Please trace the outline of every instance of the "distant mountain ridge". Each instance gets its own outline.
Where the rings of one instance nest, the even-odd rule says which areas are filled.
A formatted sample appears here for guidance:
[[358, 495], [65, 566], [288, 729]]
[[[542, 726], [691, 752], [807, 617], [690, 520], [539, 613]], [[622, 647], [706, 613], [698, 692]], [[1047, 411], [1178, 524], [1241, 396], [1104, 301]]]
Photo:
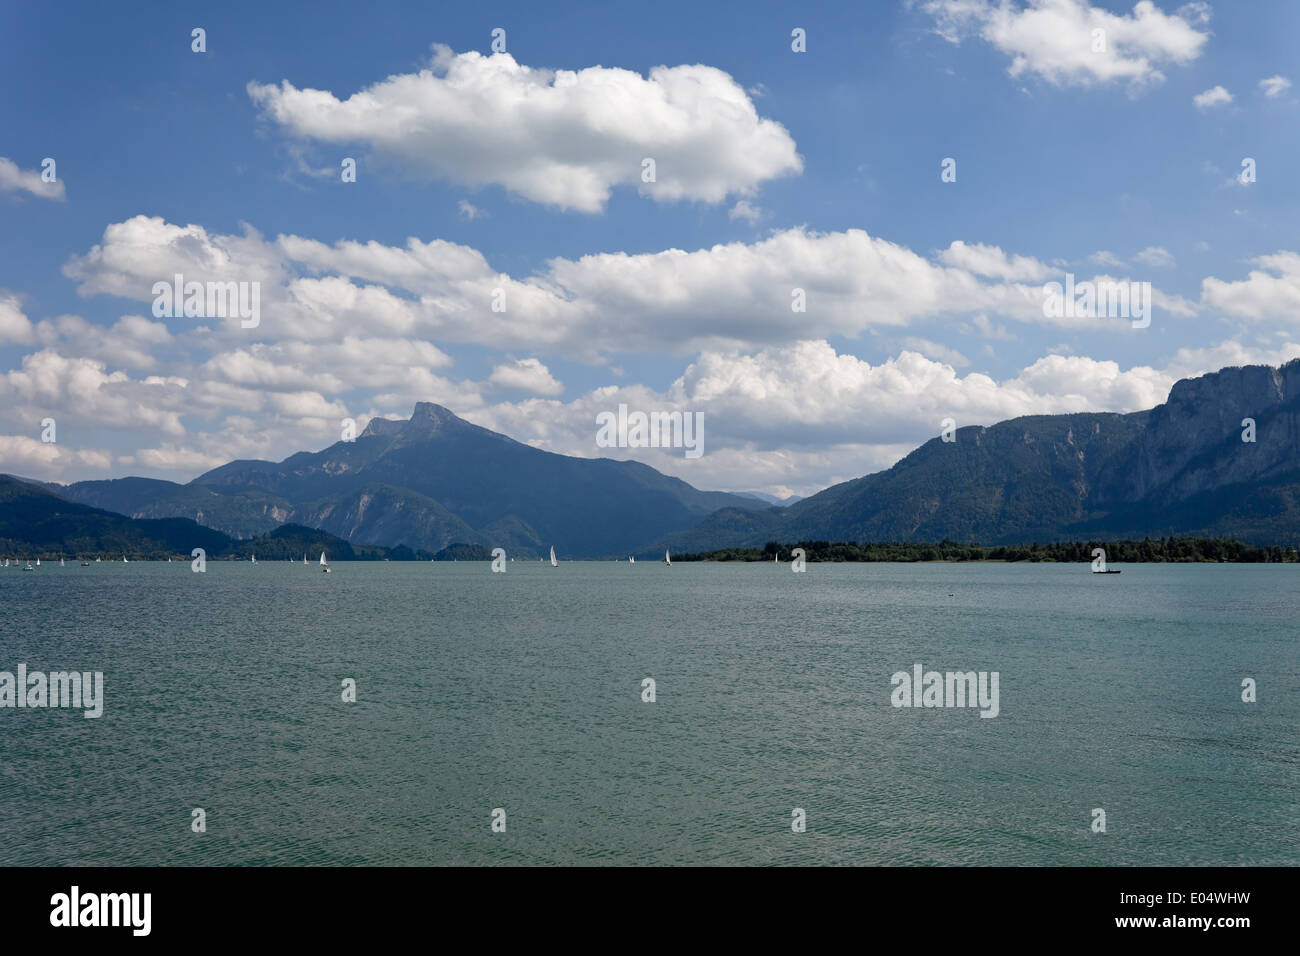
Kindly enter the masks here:
[[702, 491], [639, 462], [567, 457], [535, 448], [465, 421], [441, 405], [419, 402], [409, 420], [373, 419], [354, 442], [340, 441], [319, 452], [299, 452], [280, 462], [245, 460], [229, 462], [185, 484], [137, 478], [43, 486], [66, 498], [142, 518], [183, 516], [237, 537], [264, 533], [287, 521], [318, 528], [355, 544], [401, 546], [435, 552], [453, 544], [502, 547], [525, 556], [546, 553], [552, 544], [569, 557], [592, 557], [629, 552], [648, 541], [688, 527], [722, 507], [763, 508], [762, 501], [727, 493]]
[[208, 558], [249, 557], [260, 553], [264, 559], [273, 560], [325, 552], [330, 559], [342, 560], [416, 557], [384, 548], [354, 549], [350, 544], [324, 532], [286, 523], [268, 534], [240, 542], [225, 534], [182, 517], [139, 519], [63, 499], [38, 486], [6, 475], [0, 475], [0, 555], [24, 558], [63, 555], [70, 557], [190, 557], [194, 548], [202, 548]]
[[781, 507], [785, 507], [804, 499], [800, 496], [796, 495], [790, 495], [783, 498], [770, 494], [762, 492], [747, 491], [735, 493], [747, 497], [754, 498], [767, 504]]

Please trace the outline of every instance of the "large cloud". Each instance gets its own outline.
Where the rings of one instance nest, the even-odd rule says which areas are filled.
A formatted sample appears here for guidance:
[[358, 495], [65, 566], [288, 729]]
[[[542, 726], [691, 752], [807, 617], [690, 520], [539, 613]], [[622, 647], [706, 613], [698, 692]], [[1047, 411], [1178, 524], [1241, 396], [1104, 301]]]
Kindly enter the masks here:
[[1031, 0], [1024, 6], [1014, 0], [926, 0], [923, 7], [934, 19], [940, 35], [954, 43], [968, 36], [978, 36], [1011, 58], [1010, 75], [1036, 74], [1054, 85], [1087, 86], [1121, 80], [1136, 86], [1163, 82], [1162, 64], [1187, 65], [1201, 54], [1209, 34], [1201, 28], [1209, 17], [1208, 3], [1189, 3], [1168, 15], [1149, 0], [1137, 2], [1131, 15], [1116, 14], [1082, 0]]
[[1202, 297], [1205, 302], [1231, 316], [1248, 319], [1277, 318], [1294, 323], [1300, 319], [1300, 252], [1280, 251], [1273, 254], [1256, 258], [1250, 261], [1259, 268], [1251, 270], [1247, 279], [1236, 281], [1225, 281], [1212, 277], [1205, 278], [1202, 283]]
[[[392, 76], [342, 100], [329, 91], [296, 88], [286, 80], [277, 85], [249, 83], [248, 94], [269, 118], [296, 137], [330, 143], [357, 143], [372, 149], [378, 158], [415, 175], [476, 186], [497, 184], [524, 198], [564, 209], [600, 212], [615, 186], [634, 185], [642, 194], [661, 201], [696, 200], [719, 204], [732, 194], [748, 194], [765, 180], [801, 171], [802, 163], [791, 137], [781, 124], [760, 117], [745, 90], [723, 71], [703, 65], [659, 66], [645, 76], [628, 70], [596, 66], [576, 71], [529, 68], [507, 54], [456, 53], [438, 44], [429, 68], [416, 73]], [[655, 160], [655, 182], [642, 182], [643, 159]]]
[[[148, 301], [153, 283], [181, 271], [187, 280], [259, 280], [264, 320], [258, 328], [246, 331], [232, 318], [214, 330], [227, 342], [304, 340], [334, 343], [345, 337], [417, 338], [506, 349], [558, 351], [587, 362], [612, 353], [653, 351], [686, 356], [702, 348], [759, 346], [911, 325], [978, 311], [1027, 323], [1099, 330], [1125, 328], [1125, 319], [1044, 316], [1041, 279], [1052, 274], [1040, 261], [981, 244], [953, 243], [936, 261], [859, 229], [823, 234], [796, 227], [756, 241], [638, 254], [617, 252], [550, 260], [539, 274], [515, 278], [498, 273], [479, 251], [447, 241], [410, 239], [403, 248], [345, 240], [329, 244], [292, 235], [267, 242], [249, 227], [243, 236], [212, 235], [199, 225], [178, 226], [143, 216], [107, 227], [102, 242], [64, 267], [84, 296], [102, 292]], [[1158, 313], [1192, 314], [1192, 304], [1155, 291]], [[176, 319], [172, 329], [194, 328], [199, 320]]]

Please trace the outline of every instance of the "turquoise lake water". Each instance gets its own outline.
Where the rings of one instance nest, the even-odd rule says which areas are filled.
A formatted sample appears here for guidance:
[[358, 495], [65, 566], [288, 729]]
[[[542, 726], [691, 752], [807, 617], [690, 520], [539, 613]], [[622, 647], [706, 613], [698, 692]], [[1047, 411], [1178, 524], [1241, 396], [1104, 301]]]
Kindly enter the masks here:
[[[210, 562], [204, 575], [179, 562], [49, 566], [32, 573], [0, 568], [0, 671], [103, 671], [105, 704], [99, 720], [73, 710], [0, 708], [0, 864], [331, 865], [358, 864], [1300, 864], [1300, 567], [1293, 565], [1125, 565], [1122, 575], [1092, 576], [1087, 565], [815, 564], [794, 575], [788, 564], [512, 563], [498, 575], [485, 563], [340, 563], [326, 576], [314, 564]], [[999, 716], [987, 720], [974, 708], [893, 708], [891, 675], [919, 663], [927, 670], [999, 672]], [[207, 833], [190, 832], [193, 808], [207, 810]], [[1242, 703], [1242, 679], [1257, 681], [1258, 703]], [[1107, 833], [1091, 832], [1093, 808], [1105, 809]], [[807, 832], [792, 832], [792, 809], [806, 810]], [[343, 679], [356, 680], [357, 702], [340, 699]], [[492, 832], [493, 808], [506, 810], [506, 832]], [[656, 702], [642, 702], [644, 677], [656, 680]]]

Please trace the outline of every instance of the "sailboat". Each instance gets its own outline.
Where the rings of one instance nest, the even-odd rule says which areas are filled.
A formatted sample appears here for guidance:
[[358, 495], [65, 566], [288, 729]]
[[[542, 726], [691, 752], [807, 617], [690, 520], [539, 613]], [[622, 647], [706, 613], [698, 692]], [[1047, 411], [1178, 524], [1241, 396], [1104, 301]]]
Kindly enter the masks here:
[[124, 554], [123, 559], [123, 563], [129, 563], [127, 558]]
[[64, 567], [65, 566], [65, 562], [63, 558], [61, 556], [60, 561], [60, 567]]
[[34, 569], [31, 563], [28, 562], [23, 570], [28, 571], [33, 571]]
[[35, 562], [36, 566], [39, 567], [40, 565], [40, 560], [38, 557]]
[[323, 552], [322, 550], [319, 560], [323, 573], [329, 573], [330, 569], [327, 562], [324, 550]]
[[554, 548], [555, 547], [551, 546], [550, 551], [550, 563], [552, 567], [557, 567], [558, 565]]
[[629, 556], [628, 561], [630, 563], [635, 563], [635, 557], [633, 556]]
[[666, 548], [664, 562], [665, 560], [666, 565], [671, 566], [671, 560], [668, 548], [667, 550]]
[[254, 553], [252, 556], [251, 554], [251, 562], [252, 564], [256, 564], [256, 558]]
[[97, 556], [95, 560], [96, 563], [101, 563], [102, 559], [101, 558]]

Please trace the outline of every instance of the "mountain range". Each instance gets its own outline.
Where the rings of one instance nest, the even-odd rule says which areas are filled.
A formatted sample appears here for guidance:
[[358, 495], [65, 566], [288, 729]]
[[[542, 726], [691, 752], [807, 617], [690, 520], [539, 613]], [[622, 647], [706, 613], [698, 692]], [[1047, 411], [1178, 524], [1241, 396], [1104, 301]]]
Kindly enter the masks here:
[[1295, 543], [1300, 533], [1300, 359], [1278, 368], [1263, 366], [1235, 367], [1175, 383], [1166, 402], [1157, 408], [1125, 414], [1091, 413], [1021, 417], [993, 425], [958, 428], [950, 442], [936, 436], [887, 470], [839, 484], [785, 508], [719, 511], [690, 530], [665, 537], [663, 545], [694, 551], [796, 540], [934, 542], [945, 540], [999, 544], [1114, 537], [1175, 536], [1227, 537], [1258, 545]]
[[553, 544], [570, 558], [629, 553], [660, 536], [690, 527], [720, 508], [761, 509], [769, 504], [748, 496], [700, 490], [638, 462], [568, 457], [541, 450], [462, 420], [441, 405], [420, 402], [409, 420], [372, 419], [355, 441], [340, 441], [319, 452], [301, 452], [279, 462], [233, 461], [184, 484], [140, 477], [42, 486], [66, 499], [138, 518], [184, 517], [237, 538], [263, 534], [287, 521], [320, 529], [354, 544], [398, 547], [435, 552], [453, 543], [505, 548], [524, 557], [545, 554]]
[[233, 461], [184, 484], [139, 477], [41, 486], [63, 499], [137, 519], [185, 518], [239, 540], [265, 534], [287, 522], [320, 530], [350, 543], [436, 552], [453, 544], [505, 548], [524, 557], [544, 553], [553, 543], [563, 555], [580, 558], [751, 546], [771, 541], [952, 541], [1006, 544], [1089, 538], [1194, 535], [1235, 538], [1253, 544], [1293, 544], [1300, 533], [1300, 370], [1300, 359], [1279, 367], [1234, 367], [1175, 383], [1165, 404], [1142, 412], [1030, 416], [956, 430], [950, 441], [934, 437], [888, 469], [833, 486], [807, 498], [774, 504], [770, 495], [702, 491], [637, 462], [568, 457], [541, 450], [462, 420], [441, 405], [418, 402], [409, 421], [373, 419], [358, 438], [279, 461]]
[[260, 554], [266, 560], [295, 559], [324, 552], [333, 560], [413, 559], [416, 555], [403, 549], [359, 548], [319, 530], [288, 523], [253, 539], [239, 540], [185, 518], [138, 519], [69, 501], [28, 482], [0, 474], [0, 555], [31, 559], [42, 556], [163, 558], [174, 557], [191, 558], [193, 549], [202, 548], [208, 558], [247, 558]]

